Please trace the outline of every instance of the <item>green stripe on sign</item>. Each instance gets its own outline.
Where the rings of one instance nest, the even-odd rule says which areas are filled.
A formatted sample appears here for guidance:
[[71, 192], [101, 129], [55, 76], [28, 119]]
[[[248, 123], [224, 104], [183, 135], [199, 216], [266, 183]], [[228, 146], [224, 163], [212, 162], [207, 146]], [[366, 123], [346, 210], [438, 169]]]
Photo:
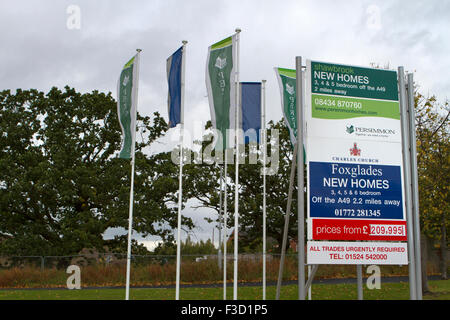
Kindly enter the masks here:
[[292, 78], [296, 79], [296, 71], [297, 70], [293, 69], [277, 68], [280, 75], [283, 75]]
[[129, 61], [125, 64], [123, 69], [125, 69], [133, 65], [135, 57], [134, 55]]
[[223, 48], [232, 44], [232, 36], [229, 37], [220, 41], [216, 43], [211, 46], [211, 50], [213, 50]]
[[399, 120], [400, 118], [399, 107], [399, 103], [395, 101], [379, 100], [356, 98], [339, 97], [333, 96], [312, 94], [312, 98], [311, 102], [312, 108], [312, 118], [329, 119], [344, 119], [360, 117], [378, 117], [389, 118]]

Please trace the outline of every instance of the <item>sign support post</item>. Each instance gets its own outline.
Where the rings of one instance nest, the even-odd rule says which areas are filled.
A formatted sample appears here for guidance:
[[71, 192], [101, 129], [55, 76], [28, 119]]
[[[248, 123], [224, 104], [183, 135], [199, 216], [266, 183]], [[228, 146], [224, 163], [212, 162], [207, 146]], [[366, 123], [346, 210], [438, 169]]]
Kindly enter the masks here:
[[358, 300], [363, 300], [363, 281], [362, 270], [362, 266], [363, 265], [359, 264], [356, 266], [357, 274], [357, 294]]
[[407, 231], [407, 242], [409, 261], [409, 277], [410, 299], [415, 300], [417, 299], [416, 280], [416, 270], [415, 266], [416, 264], [414, 250], [414, 239], [412, 213], [411, 180], [411, 167], [409, 147], [409, 137], [407, 112], [405, 88], [404, 68], [401, 65], [398, 69], [399, 98], [402, 134], [403, 157], [404, 173], [405, 199]]
[[276, 300], [279, 300], [280, 295], [280, 291], [284, 266], [287, 240], [289, 223], [291, 207], [292, 200], [293, 188], [295, 176], [296, 163], [297, 155], [297, 150], [298, 142], [294, 146], [293, 157], [292, 157], [290, 177], [289, 189], [288, 194], [287, 207], [285, 215], [285, 221], [283, 234], [282, 243], [280, 262], [278, 278], [277, 282], [276, 295]]
[[[298, 300], [305, 300], [305, 252], [304, 229], [304, 222], [305, 218], [304, 211], [304, 162], [303, 147], [297, 147], [297, 169], [298, 197], [298, 247], [297, 245], [298, 253]], [[296, 87], [297, 97], [296, 101], [297, 107], [297, 145], [303, 142], [303, 111], [304, 107], [303, 102], [304, 97], [303, 90], [302, 63], [302, 56], [297, 56], [295, 61], [296, 65]]]
[[417, 299], [422, 301], [421, 257], [420, 236], [419, 204], [418, 184], [417, 163], [416, 138], [415, 129], [415, 114], [414, 91], [413, 74], [408, 72], [407, 79], [408, 106], [409, 112], [409, 126], [411, 171], [412, 200], [414, 237], [415, 261]]

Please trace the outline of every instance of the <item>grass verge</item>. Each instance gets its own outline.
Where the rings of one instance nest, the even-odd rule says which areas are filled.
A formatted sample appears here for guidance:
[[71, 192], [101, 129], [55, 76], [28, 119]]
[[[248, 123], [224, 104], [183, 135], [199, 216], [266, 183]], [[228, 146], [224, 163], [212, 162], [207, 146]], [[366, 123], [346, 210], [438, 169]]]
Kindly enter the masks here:
[[[0, 290], [0, 300], [123, 300], [125, 296], [125, 289], [121, 288], [117, 289], [106, 289], [83, 289], [79, 290], [57, 289], [50, 290], [46, 289], [20, 290]], [[312, 286], [312, 300], [357, 300], [356, 284], [316, 284]], [[365, 286], [363, 294], [365, 300], [409, 300], [409, 285], [405, 282], [397, 283], [383, 283], [380, 289], [369, 290]], [[209, 288], [190, 288], [180, 288], [180, 298], [183, 300], [221, 300], [223, 297], [223, 291], [222, 287]], [[175, 294], [175, 289], [166, 289], [130, 288], [130, 299], [135, 300], [174, 300]], [[429, 282], [429, 286], [432, 292], [423, 296], [424, 300], [450, 300], [450, 280], [434, 280]], [[238, 298], [241, 300], [262, 300], [262, 287], [242, 286], [238, 290]], [[287, 285], [282, 287], [281, 296], [281, 300], [297, 300], [297, 285]], [[267, 286], [267, 299], [272, 301], [275, 297], [276, 286]], [[232, 288], [230, 287], [227, 292], [228, 299], [232, 299]]]

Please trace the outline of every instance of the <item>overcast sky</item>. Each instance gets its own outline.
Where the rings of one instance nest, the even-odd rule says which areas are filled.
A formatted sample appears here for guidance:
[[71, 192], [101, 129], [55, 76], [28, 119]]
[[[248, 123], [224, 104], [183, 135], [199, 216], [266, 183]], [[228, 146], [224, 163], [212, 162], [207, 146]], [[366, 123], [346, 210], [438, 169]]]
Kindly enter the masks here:
[[[396, 70], [398, 66], [404, 66], [406, 71], [414, 72], [414, 78], [423, 94], [435, 94], [442, 102], [450, 96], [450, 1], [376, 1], [224, 0], [179, 0], [115, 1], [111, 0], [23, 1], [16, 0], [0, 2], [1, 49], [0, 54], [0, 89], [35, 88], [47, 92], [52, 86], [63, 87], [68, 85], [83, 93], [98, 90], [112, 93], [116, 98], [116, 83], [122, 67], [135, 53], [136, 48], [142, 48], [139, 89], [138, 111], [147, 116], [158, 110], [167, 120], [167, 100], [166, 59], [180, 46], [182, 40], [188, 40], [186, 71], [185, 119], [188, 129], [193, 130], [195, 123], [205, 124], [210, 118], [205, 81], [205, 66], [208, 46], [233, 34], [237, 27], [242, 29], [240, 40], [240, 81], [267, 81], [267, 119], [276, 121], [282, 118], [278, 87], [273, 67], [294, 68], [295, 56], [322, 61], [364, 66], [373, 62]], [[199, 226], [195, 231], [198, 240], [211, 237], [211, 227], [201, 221], [209, 213], [201, 210], [196, 212], [187, 209], [185, 214], [191, 216]]]

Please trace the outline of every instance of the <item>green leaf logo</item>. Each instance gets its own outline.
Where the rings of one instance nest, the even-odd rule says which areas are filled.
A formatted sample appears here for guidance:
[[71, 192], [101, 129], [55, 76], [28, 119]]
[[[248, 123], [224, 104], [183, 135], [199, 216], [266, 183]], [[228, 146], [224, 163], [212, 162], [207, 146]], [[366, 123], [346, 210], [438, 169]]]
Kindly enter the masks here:
[[289, 85], [290, 84], [286, 83], [286, 91], [291, 95], [293, 95], [295, 91], [294, 87]]
[[227, 64], [226, 59], [226, 58], [225, 56], [222, 60], [220, 57], [221, 56], [217, 57], [215, 64], [215, 68], [216, 67], [220, 69], [223, 69], [226, 65]]
[[128, 75], [124, 77], [123, 82], [122, 81], [123, 86], [126, 86], [128, 84], [129, 80], [129, 76]]

